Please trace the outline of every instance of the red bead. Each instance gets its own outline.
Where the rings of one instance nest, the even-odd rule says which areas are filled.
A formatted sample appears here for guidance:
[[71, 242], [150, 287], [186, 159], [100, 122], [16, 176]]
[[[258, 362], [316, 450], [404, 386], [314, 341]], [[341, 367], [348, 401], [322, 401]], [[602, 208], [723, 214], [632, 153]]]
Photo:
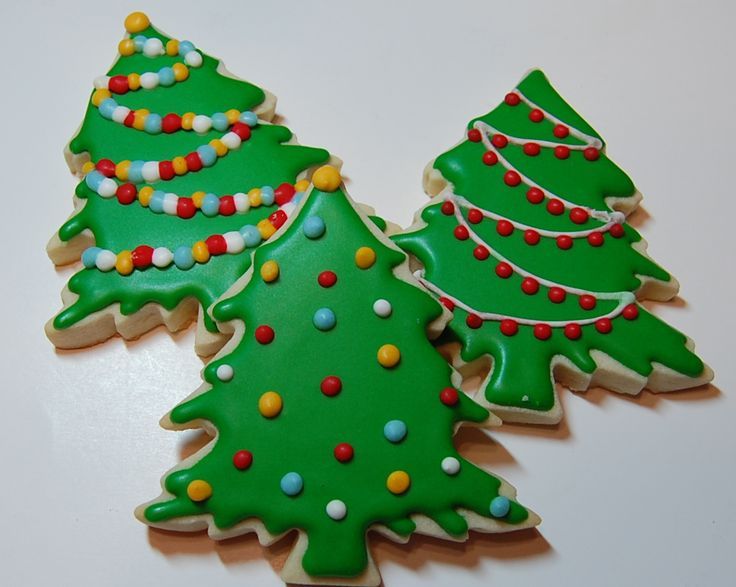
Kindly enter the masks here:
[[442, 296], [440, 297], [439, 298], [439, 302], [444, 306], [450, 311], [454, 311], [455, 307], [455, 305], [453, 301], [446, 297]]
[[565, 336], [569, 339], [574, 340], [579, 339], [582, 333], [582, 330], [579, 324], [575, 323], [570, 323], [565, 326], [564, 331]]
[[116, 192], [116, 196], [118, 200], [121, 204], [127, 205], [131, 203], [136, 199], [137, 195], [137, 190], [136, 186], [130, 183], [126, 183], [118, 186]]
[[192, 152], [185, 156], [188, 171], [192, 171], [194, 172], [199, 171], [203, 167], [202, 162], [200, 158], [198, 153]]
[[334, 455], [336, 459], [340, 462], [344, 463], [348, 462], [352, 460], [354, 455], [354, 449], [350, 444], [346, 443], [340, 443], [335, 447], [334, 451]]
[[548, 292], [548, 296], [551, 302], [556, 303], [562, 303], [566, 298], [566, 291], [560, 287], [552, 286]]
[[286, 212], [280, 209], [273, 212], [269, 217], [270, 222], [272, 223], [275, 228], [279, 228], [286, 222], [288, 218]]
[[474, 248], [473, 254], [475, 258], [481, 261], [486, 260], [490, 255], [489, 251], [484, 245], [479, 245]]
[[503, 236], [508, 236], [512, 234], [514, 230], [514, 225], [510, 221], [506, 220], [498, 220], [496, 228], [498, 233]]
[[625, 234], [625, 230], [622, 224], [615, 224], [611, 225], [609, 229], [609, 233], [612, 237], [616, 238], [620, 238]]
[[474, 128], [467, 131], [467, 139], [473, 142], [480, 142], [482, 138], [481, 132], [477, 129]]
[[117, 94], [124, 94], [129, 91], [129, 87], [128, 80], [127, 76], [121, 75], [117, 75], [110, 78], [108, 84], [108, 88], [112, 93]]
[[569, 147], [563, 145], [559, 145], [554, 148], [554, 154], [556, 158], [561, 159], [566, 159], [570, 156], [570, 151]]
[[159, 175], [162, 180], [167, 181], [171, 179], [175, 176], [175, 172], [174, 167], [172, 161], [167, 160], [163, 160], [159, 162]]
[[587, 237], [588, 242], [591, 246], [598, 247], [604, 244], [604, 237], [602, 232], [591, 232]]
[[277, 205], [280, 206], [290, 201], [295, 193], [295, 189], [292, 184], [286, 183], [281, 183], [274, 192], [274, 200]]
[[233, 465], [239, 470], [247, 470], [252, 465], [253, 457], [251, 452], [247, 450], [240, 450], [233, 454]]
[[477, 224], [481, 222], [483, 218], [483, 215], [481, 211], [477, 209], [471, 209], [468, 213], [468, 221], [473, 224]]
[[131, 254], [132, 264], [137, 268], [144, 268], [150, 266], [152, 263], [152, 258], [154, 249], [152, 247], [145, 245], [140, 245], [134, 249]]
[[456, 405], [459, 401], [459, 395], [458, 391], [454, 388], [450, 387], [446, 387], [441, 391], [439, 396], [440, 400], [443, 404], [451, 407]]
[[128, 127], [132, 127], [135, 121], [135, 111], [131, 110], [125, 118], [123, 122], [124, 126]]
[[507, 105], [511, 106], [515, 106], [519, 104], [521, 100], [519, 95], [514, 92], [513, 92], [506, 94], [506, 95], [504, 100]]
[[584, 149], [583, 153], [585, 158], [589, 161], [595, 161], [599, 158], [600, 154], [599, 150], [593, 147], [589, 147]]
[[459, 240], [467, 240], [469, 237], [469, 233], [466, 227], [461, 225], [458, 226], [454, 228], [454, 236]]
[[165, 133], [172, 133], [178, 131], [181, 127], [181, 117], [174, 113], [169, 113], [163, 117], [162, 122], [162, 131]]
[[517, 322], [511, 319], [505, 319], [500, 322], [500, 329], [502, 333], [506, 336], [512, 336], [518, 333], [518, 326]]
[[565, 207], [562, 201], [555, 198], [551, 198], [547, 203], [546, 209], [550, 214], [555, 215], [560, 215], [564, 213]]
[[267, 344], [271, 343], [274, 339], [275, 335], [274, 330], [270, 326], [266, 325], [259, 325], [255, 330], [255, 337], [257, 341], [261, 344]]
[[226, 195], [220, 197], [219, 204], [219, 214], [225, 216], [231, 216], [236, 212], [236, 208], [233, 195]]
[[483, 154], [482, 160], [485, 165], [492, 166], [498, 162], [498, 158], [495, 152], [492, 151], [488, 151]]
[[570, 249], [573, 244], [573, 239], [568, 235], [559, 235], [556, 239], [557, 246], [561, 249], [566, 250]]
[[566, 138], [569, 134], [569, 128], [562, 124], [557, 124], [554, 128], [553, 133], [555, 137], [560, 138]]
[[579, 299], [579, 304], [583, 309], [587, 310], [591, 310], [596, 307], [597, 301], [595, 297], [591, 295], [587, 294], [582, 294]]
[[510, 277], [513, 273], [512, 266], [505, 262], [501, 262], [496, 265], [495, 271], [498, 276], [504, 279]]
[[494, 134], [491, 139], [492, 144], [497, 148], [501, 149], [507, 146], [508, 142], [507, 137], [501, 134]]
[[213, 235], [204, 240], [211, 255], [219, 255], [224, 254], [227, 250], [227, 242], [222, 235]]
[[595, 323], [595, 327], [597, 331], [603, 334], [609, 334], [612, 330], [612, 321], [608, 318], [600, 318]]
[[539, 233], [535, 230], [531, 229], [527, 229], [524, 233], [524, 239], [527, 244], [532, 246], [538, 244], [540, 241], [540, 237]]
[[445, 215], [452, 215], [454, 212], [455, 208], [454, 204], [450, 201], [444, 201], [442, 205], [441, 206], [441, 212]]
[[550, 338], [552, 333], [551, 327], [548, 324], [540, 323], [534, 326], [534, 335], [537, 339], [542, 340], [546, 340]]
[[572, 222], [577, 224], [581, 224], [585, 223], [588, 219], [588, 213], [585, 209], [578, 207], [574, 207], [576, 208], [572, 208], [569, 215]]
[[329, 288], [333, 286], [337, 281], [337, 275], [333, 271], [328, 270], [321, 272], [318, 276], [318, 282], [321, 287], [325, 288]]
[[193, 217], [196, 213], [197, 209], [192, 199], [188, 197], [179, 197], [177, 203], [177, 216], [186, 219]]
[[638, 308], [636, 304], [630, 304], [625, 307], [622, 312], [623, 317], [628, 320], [633, 320], [637, 318], [639, 313]]
[[474, 314], [469, 314], [466, 319], [467, 326], [473, 329], [477, 329], [481, 327], [483, 323], [483, 321], [478, 315]]
[[512, 170], [508, 170], [504, 175], [504, 181], [508, 186], [513, 187], [518, 186], [521, 182], [521, 178], [518, 172]]
[[236, 122], [231, 128], [232, 132], [236, 133], [240, 137], [243, 142], [249, 139], [251, 135], [251, 131], [250, 127], [246, 124], [241, 122]]
[[538, 204], [542, 202], [545, 198], [544, 193], [542, 190], [536, 187], [531, 187], [527, 192], [526, 196], [528, 201], [533, 204]]
[[109, 159], [102, 159], [97, 162], [96, 166], [96, 170], [106, 177], [110, 178], [115, 176], [115, 170], [116, 166], [114, 162]]
[[336, 376], [326, 376], [322, 381], [320, 387], [322, 393], [327, 396], [331, 397], [335, 396], [341, 392], [342, 387], [342, 383], [340, 378]]
[[524, 293], [528, 295], [533, 295], [537, 293], [539, 289], [539, 284], [537, 280], [531, 277], [525, 277], [522, 281], [521, 288]]
[[531, 156], [536, 156], [540, 154], [541, 149], [539, 144], [531, 142], [525, 143], [523, 147], [523, 151], [526, 155]]
[[528, 114], [529, 118], [532, 122], [538, 123], [544, 120], [545, 117], [543, 112], [539, 109], [535, 108], [530, 111], [529, 116]]

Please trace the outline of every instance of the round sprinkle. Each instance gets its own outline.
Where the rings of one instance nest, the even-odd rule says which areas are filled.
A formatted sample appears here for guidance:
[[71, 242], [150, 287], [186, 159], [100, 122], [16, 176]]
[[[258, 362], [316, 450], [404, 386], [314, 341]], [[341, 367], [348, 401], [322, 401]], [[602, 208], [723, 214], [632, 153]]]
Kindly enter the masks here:
[[301, 475], [295, 472], [289, 472], [283, 476], [280, 482], [281, 489], [287, 496], [295, 496], [302, 492], [304, 483]]
[[326, 512], [329, 517], [334, 520], [339, 521], [345, 518], [347, 514], [347, 509], [346, 505], [343, 501], [335, 499], [329, 502], [326, 507]]
[[386, 481], [386, 485], [389, 491], [394, 494], [397, 495], [405, 493], [409, 488], [411, 481], [410, 476], [405, 471], [397, 470], [389, 474]]
[[386, 318], [390, 316], [392, 312], [392, 306], [390, 302], [384, 299], [379, 299], [374, 302], [373, 306], [373, 310], [376, 315], [382, 318]]
[[355, 262], [358, 267], [362, 269], [367, 269], [371, 267], [376, 261], [376, 253], [372, 248], [363, 246], [358, 249], [355, 254]]
[[258, 406], [259, 411], [265, 418], [273, 418], [279, 415], [283, 407], [283, 402], [281, 397], [276, 391], [267, 391], [259, 397]]
[[379, 364], [386, 368], [391, 368], [397, 365], [400, 361], [401, 356], [400, 351], [394, 344], [384, 344], [378, 349], [377, 358]]
[[337, 275], [332, 271], [327, 270], [322, 272], [318, 275], [318, 282], [321, 287], [325, 288], [329, 288], [333, 286], [337, 281]]
[[354, 450], [352, 446], [348, 443], [339, 443], [335, 448], [333, 452], [336, 459], [340, 462], [344, 463], [348, 462], [352, 460], [354, 455]]
[[274, 331], [270, 326], [266, 325], [261, 325], [256, 328], [255, 333], [255, 337], [258, 342], [263, 345], [270, 344], [274, 339], [275, 335]]
[[336, 376], [326, 376], [322, 381], [320, 387], [323, 394], [329, 397], [339, 394], [342, 388], [342, 383], [340, 378]]
[[490, 512], [493, 517], [500, 518], [505, 517], [509, 513], [510, 507], [510, 500], [503, 496], [497, 496], [491, 501], [490, 506]]
[[334, 167], [326, 164], [315, 171], [312, 178], [312, 182], [316, 189], [326, 192], [333, 192], [338, 189], [342, 180], [339, 171]]
[[268, 283], [275, 281], [278, 277], [280, 272], [280, 268], [278, 263], [273, 260], [268, 260], [261, 266], [260, 273], [263, 280]]
[[459, 395], [456, 389], [451, 387], [445, 387], [440, 393], [440, 401], [445, 405], [450, 406], [454, 406], [458, 403], [459, 399]]
[[384, 425], [384, 435], [386, 439], [393, 443], [401, 442], [406, 436], [408, 431], [405, 423], [400, 420], [391, 420]]
[[253, 460], [253, 456], [251, 452], [247, 450], [238, 450], [233, 456], [233, 465], [239, 470], [247, 470], [252, 464]]
[[150, 26], [150, 22], [148, 16], [142, 12], [132, 12], [125, 18], [124, 24], [126, 31], [132, 34], [141, 32]]
[[306, 236], [311, 239], [316, 239], [322, 236], [325, 232], [326, 227], [322, 218], [318, 216], [310, 216], [305, 221], [303, 227], [303, 231]]
[[198, 479], [190, 482], [187, 487], [187, 494], [190, 499], [195, 502], [202, 502], [209, 498], [212, 494], [212, 488], [210, 484], [203, 480]]
[[328, 331], [335, 327], [336, 323], [336, 317], [333, 311], [328, 308], [320, 308], [314, 313], [313, 320], [314, 326], [319, 330], [324, 331]]
[[219, 380], [224, 382], [232, 380], [234, 374], [234, 370], [232, 366], [227, 364], [222, 364], [217, 367], [216, 371], [216, 375]]
[[441, 467], [444, 473], [448, 475], [456, 475], [460, 470], [460, 462], [457, 458], [450, 456], [444, 458], [441, 462]]

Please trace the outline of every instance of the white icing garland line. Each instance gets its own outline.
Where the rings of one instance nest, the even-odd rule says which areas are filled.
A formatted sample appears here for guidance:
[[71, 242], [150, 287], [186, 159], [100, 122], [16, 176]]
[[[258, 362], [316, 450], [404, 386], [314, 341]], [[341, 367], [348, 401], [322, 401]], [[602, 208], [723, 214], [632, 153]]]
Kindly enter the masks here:
[[445, 199], [454, 203], [467, 209], [475, 209], [482, 213], [483, 216], [494, 220], [506, 220], [516, 228], [523, 230], [529, 229], [533, 230], [542, 236], [553, 238], [560, 236], [569, 236], [572, 238], [584, 238], [593, 233], [600, 232], [606, 232], [615, 224], [623, 223], [625, 216], [620, 212], [614, 212], [611, 216], [611, 220], [602, 226], [587, 230], [564, 232], [542, 229], [515, 221], [503, 216], [476, 206], [463, 197], [452, 193], [450, 189], [445, 189]]
[[624, 308], [635, 301], [633, 294], [626, 292], [631, 298], [622, 297], [617, 307], [613, 310], [605, 314], [579, 320], [552, 321], [542, 320], [535, 320], [505, 315], [496, 313], [482, 312], [475, 309], [445, 292], [434, 284], [424, 279], [423, 271], [420, 270], [414, 273], [415, 278], [426, 288], [436, 295], [447, 299], [457, 306], [469, 313], [477, 316], [485, 321], [494, 321], [498, 322], [509, 319], [514, 321], [519, 324], [533, 326], [541, 323], [549, 325], [551, 327], [564, 327], [571, 323], [582, 325], [592, 324], [602, 319], [612, 319], [620, 315]]
[[603, 222], [607, 222], [612, 218], [609, 212], [597, 210], [572, 202], [553, 193], [531, 179], [522, 173], [510, 163], [492, 143], [487, 136], [489, 132], [498, 131], [485, 122], [478, 120], [472, 126], [481, 132], [481, 141], [487, 151], [493, 151], [497, 156], [500, 163], [507, 169], [518, 173], [523, 183], [531, 187], [535, 187], [543, 192], [547, 198], [556, 199], [562, 202], [565, 208], [570, 209], [579, 207], [585, 210], [590, 216]]

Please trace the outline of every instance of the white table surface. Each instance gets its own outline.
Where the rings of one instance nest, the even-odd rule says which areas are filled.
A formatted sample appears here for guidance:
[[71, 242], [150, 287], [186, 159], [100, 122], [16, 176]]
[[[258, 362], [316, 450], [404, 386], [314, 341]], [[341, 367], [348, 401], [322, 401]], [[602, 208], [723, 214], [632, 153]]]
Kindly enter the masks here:
[[43, 335], [42, 324], [60, 308], [59, 293], [72, 270], [55, 271], [44, 252], [46, 240], [70, 212], [74, 184], [60, 152], [82, 118], [92, 79], [110, 66], [128, 11], [145, 8], [155, 25], [224, 59], [233, 72], [276, 93], [284, 120], [304, 144], [327, 147], [342, 159], [352, 195], [403, 226], [424, 201], [420, 183], [424, 164], [459, 140], [466, 121], [494, 106], [529, 67], [542, 66], [561, 93], [606, 138], [610, 155], [630, 174], [646, 198], [634, 222], [649, 242], [651, 255], [682, 281], [681, 295], [674, 303], [654, 305], [657, 314], [690, 335], [717, 375], [713, 386], [693, 392], [631, 399], [597, 389], [585, 394], [562, 393], [566, 422], [552, 429], [506, 427], [494, 432], [490, 449], [477, 434], [464, 434], [463, 450], [516, 485], [521, 499], [545, 517], [539, 531], [510, 539], [476, 537], [463, 547], [421, 538], [404, 548], [381, 541], [375, 551], [387, 586], [654, 585], [710, 587], [732, 585], [736, 567], [736, 491], [734, 262], [735, 162], [734, 4], [730, 2], [569, 1], [539, 2], [413, 2], [180, 2], [4, 2], [0, 4], [2, 89], [0, 99], [4, 277], [0, 281], [5, 309], [0, 315], [3, 425], [0, 435], [0, 584], [10, 586], [281, 585], [275, 570], [289, 548], [262, 549], [253, 537], [218, 545], [203, 536], [168, 536], [149, 531], [131, 516], [134, 506], [156, 495], [160, 476], [197, 437], [159, 430], [157, 419], [198, 385], [202, 362], [194, 355], [192, 330], [173, 336], [160, 329], [131, 344], [115, 339], [89, 350], [57, 353]]

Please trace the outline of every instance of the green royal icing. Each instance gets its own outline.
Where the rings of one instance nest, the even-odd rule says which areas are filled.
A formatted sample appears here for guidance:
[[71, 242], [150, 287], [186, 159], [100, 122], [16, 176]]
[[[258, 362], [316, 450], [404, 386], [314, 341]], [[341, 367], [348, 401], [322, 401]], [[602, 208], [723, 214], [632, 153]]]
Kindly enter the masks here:
[[[69, 289], [80, 297], [56, 316], [53, 326], [58, 329], [68, 328], [82, 319], [117, 302], [124, 316], [133, 314], [148, 302], [156, 302], [170, 311], [186, 298], [195, 297], [203, 307], [210, 306], [250, 265], [250, 254], [246, 252], [213, 257], [205, 264], [183, 271], [172, 265], [164, 269], [150, 267], [123, 277], [114, 270], [104, 273], [96, 269], [83, 269], [70, 278]], [[208, 218], [199, 211], [193, 218], [183, 219], [165, 214], [156, 214], [136, 201], [129, 205], [121, 205], [116, 198], [103, 199], [81, 181], [75, 193], [87, 203], [58, 231], [61, 241], [68, 241], [87, 228], [94, 234], [96, 246], [118, 252], [144, 244], [154, 247], [165, 246], [172, 250], [181, 245], [189, 246], [212, 235], [238, 229], [247, 224], [256, 224], [275, 210], [276, 205], [251, 208], [248, 213]], [[187, 197], [197, 191], [226, 195], [268, 185], [275, 188], [283, 182], [294, 183], [298, 174], [310, 167], [326, 161], [330, 157], [326, 150], [283, 144], [294, 136], [286, 127], [261, 124], [253, 128], [252, 137], [208, 168], [151, 185], [155, 188]], [[222, 75], [216, 71], [220, 61], [204, 54], [202, 67], [190, 69], [189, 78], [168, 87], [134, 91], [112, 97], [121, 105], [134, 109], [144, 108], [159, 114], [192, 112], [209, 115], [234, 108], [244, 112], [254, 108], [264, 101], [265, 93], [251, 84]], [[115, 162], [126, 160], [170, 160], [176, 156], [183, 156], [225, 133], [213, 130], [205, 134], [181, 130], [171, 134], [151, 135], [103, 118], [90, 101], [81, 129], [69, 144], [73, 154], [89, 152], [92, 162], [106, 157]], [[138, 53], [117, 60], [109, 72], [109, 76], [154, 71], [183, 59], [166, 56], [150, 58]], [[140, 34], [161, 39], [165, 44], [168, 38], [150, 26]], [[209, 331], [217, 331], [214, 322], [207, 316], [204, 321]]]
[[[248, 518], [257, 517], [273, 535], [297, 528], [309, 537], [302, 568], [312, 576], [357, 576], [367, 565], [366, 532], [372, 524], [383, 524], [402, 536], [416, 530], [411, 514], [425, 514], [452, 536], [463, 537], [469, 525], [455, 510], [463, 507], [489, 518], [489, 502], [498, 495], [500, 481], [459, 456], [451, 441], [455, 424], [462, 421], [482, 422], [489, 414], [461, 392], [458, 405], [450, 408], [439, 401], [439, 392], [450, 383], [451, 369], [427, 340], [425, 328], [440, 315], [440, 306], [422, 290], [396, 277], [392, 271], [407, 258], [377, 239], [342, 192], [326, 193], [314, 189], [286, 231], [277, 239], [260, 247], [254, 255], [254, 270], [237, 293], [214, 306], [213, 315], [218, 321], [243, 320], [247, 330], [231, 352], [212, 361], [204, 370], [207, 390], [175, 408], [169, 417], [177, 426], [209, 420], [219, 434], [195, 464], [169, 473], [164, 480], [167, 494], [145, 509], [144, 518], [154, 525], [176, 518], [209, 513], [218, 529], [225, 530]], [[260, 395], [275, 390], [283, 399], [283, 411], [273, 419], [262, 417], [257, 408]], [[395, 496], [386, 489], [386, 478], [394, 470], [405, 470], [412, 479], [409, 491]], [[401, 363], [389, 370], [377, 362], [377, 349], [388, 342], [400, 347]], [[405, 421], [409, 432], [403, 441], [393, 445], [383, 436], [383, 425], [394, 419]], [[280, 491], [280, 478], [292, 470], [304, 478], [304, 490], [292, 498]], [[212, 485], [212, 497], [197, 504], [187, 497], [187, 485], [198, 478]], [[313, 312], [327, 306], [337, 315], [335, 328], [319, 332], [312, 324]], [[325, 220], [326, 232], [319, 239], [308, 239], [303, 232], [305, 220], [314, 214]], [[512, 528], [528, 519], [528, 511], [512, 500], [509, 514], [499, 522]], [[354, 252], [367, 245], [377, 253], [376, 263], [368, 270], [356, 267]], [[342, 391], [332, 398], [320, 393], [321, 379], [331, 375], [342, 379]], [[338, 522], [328, 517], [324, 507], [335, 498], [347, 505], [347, 517]], [[235, 452], [245, 448], [253, 453], [253, 465], [241, 472], [231, 464]], [[332, 454], [336, 444], [349, 442], [356, 452], [352, 461], [340, 464]], [[277, 281], [268, 284], [260, 278], [260, 269], [269, 260], [277, 261], [280, 271]], [[256, 326], [270, 325], [276, 334], [272, 344], [262, 345], [253, 337]], [[443, 473], [440, 463], [448, 455], [461, 460], [461, 471], [453, 477]], [[372, 309], [376, 298], [386, 298], [394, 308], [389, 318], [378, 317]], [[337, 273], [336, 285], [324, 289], [316, 278], [324, 270]], [[223, 363], [234, 367], [233, 380], [220, 383], [215, 372]]]
[[[534, 337], [532, 326], [520, 325], [516, 336], [503, 336], [496, 321], [487, 321], [477, 330], [466, 325], [467, 311], [457, 307], [445, 338], [462, 342], [462, 358], [468, 362], [489, 354], [493, 360], [493, 370], [485, 388], [485, 397], [490, 404], [545, 412], [554, 407], [554, 389], [549, 366], [555, 357], [564, 356], [586, 373], [592, 373], [597, 366], [589, 352], [597, 348], [644, 377], [650, 375], [655, 361], [693, 378], [703, 374], [703, 362], [685, 347], [686, 337], [638, 306], [639, 318], [630, 321], [620, 317], [613, 319], [613, 332], [601, 335], [592, 324], [583, 326], [581, 339], [569, 340], [561, 328], [553, 328], [551, 338], [543, 342]], [[441, 201], [435, 201], [422, 211], [421, 217], [427, 226], [393, 237], [396, 243], [423, 263], [427, 281], [478, 311], [540, 321], [577, 321], [614, 311], [618, 302], [599, 299], [593, 311], [582, 310], [575, 295], [568, 294], [564, 303], [550, 303], [545, 285], [533, 296], [521, 292], [522, 276], [516, 273], [504, 280], [495, 275], [496, 259], [492, 256], [481, 262], [472, 255], [476, 244], [472, 239], [461, 241], [452, 234], [458, 223], [454, 216], [441, 213]], [[632, 292], [640, 288], [640, 275], [667, 282], [671, 278], [664, 270], [631, 246], [642, 239], [631, 226], [626, 225], [624, 237], [616, 239], [605, 233], [603, 246], [592, 247], [583, 239], [576, 239], [571, 250], [560, 250], [554, 237], [542, 237], [537, 246], [524, 243], [524, 231], [517, 228], [509, 237], [498, 234], [495, 221], [486, 218], [478, 224], [470, 224], [471, 229], [501, 256], [536, 276], [569, 287], [596, 292]], [[527, 185], [509, 186], [502, 181], [506, 168], [499, 163], [490, 167], [481, 162], [485, 148], [481, 142], [464, 141], [435, 160], [434, 166], [452, 186], [452, 191], [478, 207], [540, 230], [572, 232], [597, 228], [604, 223], [591, 217], [583, 224], [574, 224], [567, 213], [554, 217], [545, 210], [546, 201], [535, 205], [526, 200]], [[500, 152], [517, 170], [550, 192], [578, 205], [607, 211], [606, 198], [631, 198], [636, 192], [633, 182], [603, 152], [595, 162], [586, 160], [581, 151], [572, 151], [568, 160], [556, 159], [551, 148], [543, 148], [537, 157], [525, 155], [520, 145], [509, 144]], [[469, 130], [478, 119], [510, 136], [575, 145], [586, 144], [572, 135], [560, 140], [553, 135], [554, 124], [548, 119], [536, 124], [529, 119], [530, 106], [523, 103], [513, 107], [504, 102], [486, 115], [470, 122]], [[529, 73], [517, 87], [529, 99], [570, 126], [600, 139], [599, 135], [555, 92], [541, 70]], [[467, 222], [468, 208], [460, 208]]]

